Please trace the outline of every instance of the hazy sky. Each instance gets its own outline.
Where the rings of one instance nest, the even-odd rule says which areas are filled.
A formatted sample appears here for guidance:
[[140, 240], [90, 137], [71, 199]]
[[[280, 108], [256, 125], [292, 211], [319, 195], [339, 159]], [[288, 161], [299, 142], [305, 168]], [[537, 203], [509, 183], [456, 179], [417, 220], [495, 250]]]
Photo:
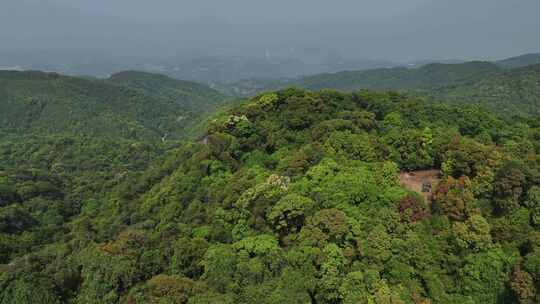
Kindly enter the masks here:
[[528, 52], [540, 52], [540, 0], [264, 0], [0, 0], [0, 51], [98, 52], [112, 56], [172, 56], [185, 50], [213, 52], [221, 50], [242, 55], [268, 48], [293, 50], [315, 48], [338, 52], [348, 57], [385, 59], [390, 60], [414, 60], [432, 58], [500, 58]]

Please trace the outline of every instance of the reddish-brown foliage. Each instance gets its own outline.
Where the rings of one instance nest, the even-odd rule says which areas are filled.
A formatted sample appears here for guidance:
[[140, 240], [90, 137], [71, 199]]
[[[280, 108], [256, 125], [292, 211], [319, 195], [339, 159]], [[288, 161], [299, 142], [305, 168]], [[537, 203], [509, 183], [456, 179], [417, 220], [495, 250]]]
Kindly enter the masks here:
[[429, 218], [431, 216], [430, 212], [426, 209], [425, 203], [418, 198], [411, 195], [408, 195], [401, 200], [398, 205], [398, 208], [402, 218], [413, 223]]

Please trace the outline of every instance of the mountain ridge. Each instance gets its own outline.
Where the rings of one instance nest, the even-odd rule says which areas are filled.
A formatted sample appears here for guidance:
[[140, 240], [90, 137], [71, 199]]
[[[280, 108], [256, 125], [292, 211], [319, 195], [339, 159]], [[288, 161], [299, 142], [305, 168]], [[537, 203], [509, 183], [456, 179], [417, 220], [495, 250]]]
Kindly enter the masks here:
[[516, 68], [525, 67], [531, 65], [535, 65], [540, 63], [540, 53], [531, 53], [527, 54], [524, 54], [519, 56], [507, 58], [502, 60], [496, 61], [496, 64], [502, 67], [512, 69], [512, 68]]
[[220, 88], [230, 94], [239, 94], [245, 96], [253, 95], [264, 91], [296, 86], [312, 90], [331, 89], [346, 91], [354, 91], [363, 89], [380, 90], [394, 90], [435, 99], [441, 102], [476, 103], [496, 111], [503, 112], [508, 115], [527, 115], [540, 113], [540, 103], [538, 99], [540, 92], [538, 81], [540, 77], [536, 72], [538, 64], [512, 68], [505, 68], [496, 62], [480, 61], [473, 61], [464, 63], [452, 64], [432, 63], [413, 68], [401, 67], [359, 71], [348, 71], [320, 74], [293, 79], [263, 80], [248, 80]]
[[[166, 135], [172, 138], [181, 138], [185, 135], [183, 129], [187, 129], [196, 124], [202, 119], [201, 114], [218, 106], [226, 97], [203, 85], [169, 79], [170, 83], [183, 85], [183, 92], [179, 88], [163, 94], [165, 87], [156, 87], [156, 92], [150, 92], [134, 85], [124, 83], [120, 85], [120, 79], [100, 79], [65, 76], [55, 73], [48, 73], [33, 71], [20, 72], [14, 71], [0, 71], [0, 78], [0, 110], [0, 122], [3, 130], [8, 132], [81, 133], [96, 135], [118, 136], [126, 138], [160, 138]], [[164, 76], [152, 74], [145, 74], [146, 82], [162, 81]], [[146, 83], [142, 80], [139, 85]]]

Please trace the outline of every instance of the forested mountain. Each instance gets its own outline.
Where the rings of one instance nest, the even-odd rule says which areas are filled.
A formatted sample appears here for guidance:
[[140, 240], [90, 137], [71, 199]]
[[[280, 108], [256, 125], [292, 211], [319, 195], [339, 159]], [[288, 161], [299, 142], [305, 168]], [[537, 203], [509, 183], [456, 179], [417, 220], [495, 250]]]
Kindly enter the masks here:
[[332, 74], [324, 74], [304, 77], [298, 81], [299, 85], [308, 89], [317, 90], [325, 88], [332, 88], [342, 90], [375, 89], [382, 90], [393, 89], [393, 90], [416, 89], [428, 89], [446, 86], [460, 80], [480, 77], [492, 73], [498, 72], [499, 68], [494, 64], [487, 62], [469, 62], [458, 64], [430, 64], [417, 68], [412, 69], [404, 68], [380, 69], [355, 72], [343, 72]]
[[498, 61], [495, 63], [498, 65], [505, 68], [517, 68], [540, 64], [540, 53], [533, 53], [531, 54], [526, 54], [519, 56], [513, 57]]
[[[515, 119], [508, 121], [471, 105], [459, 106], [435, 103], [394, 93], [309, 91], [290, 89], [258, 96], [211, 118], [205, 141], [160, 150], [159, 146], [117, 146], [112, 153], [100, 153], [112, 143], [92, 146], [94, 159], [77, 158], [86, 148], [83, 141], [28, 139], [27, 143], [5, 142], [1, 145], [0, 190], [0, 303], [11, 303], [397, 303], [534, 303], [540, 301], [540, 243], [538, 233], [540, 206], [540, 169], [538, 161], [540, 126], [537, 120]], [[437, 173], [438, 185], [427, 186], [430, 195], [421, 195], [400, 182], [401, 172], [413, 173], [426, 169]]]
[[295, 86], [312, 90], [329, 89], [336, 89], [344, 91], [353, 91], [363, 89], [370, 89], [382, 91], [389, 90], [394, 90], [418, 96], [428, 97], [440, 102], [465, 103], [479, 104], [492, 110], [510, 115], [521, 115], [540, 114], [540, 64], [510, 69], [513, 65], [520, 66], [519, 62], [534, 62], [529, 56], [521, 56], [496, 63], [484, 62], [469, 62], [457, 64], [430, 64], [417, 68], [396, 68], [361, 71], [347, 71], [331, 74], [322, 74], [293, 79], [285, 79], [269, 81], [255, 80], [244, 81], [220, 88], [224, 93], [248, 96], [263, 91]]
[[229, 83], [212, 82], [210, 86], [226, 95], [241, 97], [251, 97], [265, 91], [272, 91], [281, 89], [292, 86], [300, 86], [295, 83], [295, 79], [283, 78], [279, 78], [275, 79], [246, 79], [235, 82]]
[[429, 89], [436, 88], [451, 84], [459, 80], [484, 76], [502, 71], [495, 63], [477, 61], [453, 64], [447, 63], [431, 63], [414, 68], [404, 67], [385, 68], [357, 71], [345, 71], [334, 73], [317, 74], [293, 79], [250, 79], [219, 86], [216, 88], [228, 94], [239, 96], [250, 96], [268, 90], [274, 90], [294, 86], [312, 90], [333, 89], [350, 91], [362, 89], [389, 90]]
[[[52, 134], [65, 133], [94, 136], [117, 137], [128, 139], [160, 139], [165, 136], [172, 138], [183, 138], [192, 125], [197, 124], [201, 118], [201, 113], [215, 108], [224, 100], [223, 96], [211, 89], [201, 85], [167, 79], [158, 75], [127, 73], [116, 75], [108, 80], [68, 77], [52, 73], [0, 71], [0, 134]], [[163, 86], [155, 86], [155, 82], [162, 82]], [[199, 106], [205, 111], [196, 111]], [[154, 89], [148, 90], [151, 85]]]
[[135, 71], [128, 71], [114, 74], [107, 81], [141, 90], [144, 94], [156, 97], [172, 100], [194, 112], [203, 112], [215, 110], [217, 104], [224, 100], [224, 96], [218, 92], [204, 85], [192, 82], [175, 79], [164, 75]]
[[[156, 159], [163, 156], [168, 149], [180, 145], [176, 140], [193, 137], [209, 111], [218, 107], [225, 99], [222, 95], [209, 88], [197, 84], [173, 80], [157, 75], [143, 75], [135, 73], [123, 73], [106, 80], [70, 77], [50, 73], [34, 72], [0, 72], [0, 264], [9, 262], [11, 256], [29, 254], [48, 244], [55, 242], [63, 243], [69, 238], [70, 228], [79, 216], [88, 212], [92, 213], [101, 208], [109, 193], [127, 176], [146, 171]], [[28, 295], [19, 295], [27, 289], [9, 291], [0, 286], [0, 303], [56, 303], [53, 299], [37, 294], [35, 299]], [[145, 83], [152, 83], [154, 90], [144, 90]], [[2, 278], [7, 278], [1, 265]], [[38, 288], [47, 289], [52, 287], [45, 285]], [[145, 78], [138, 81], [136, 76]]]
[[516, 114], [531, 115], [529, 114], [540, 115], [540, 64], [520, 68], [509, 70], [479, 78], [465, 79], [456, 82], [450, 85], [423, 92], [424, 94], [439, 100], [464, 103], [476, 103], [491, 109], [511, 115]]

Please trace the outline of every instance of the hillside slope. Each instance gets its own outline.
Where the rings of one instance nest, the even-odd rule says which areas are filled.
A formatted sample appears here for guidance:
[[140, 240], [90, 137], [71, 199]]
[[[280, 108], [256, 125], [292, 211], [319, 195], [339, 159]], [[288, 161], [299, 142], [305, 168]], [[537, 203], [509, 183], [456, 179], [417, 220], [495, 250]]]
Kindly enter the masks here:
[[113, 83], [127, 86], [128, 87], [140, 90], [145, 94], [150, 96], [169, 99], [193, 111], [210, 111], [215, 109], [216, 105], [223, 101], [226, 97], [218, 92], [204, 85], [192, 82], [175, 79], [164, 75], [135, 71], [128, 71], [114, 74], [107, 80]]
[[540, 64], [517, 69], [506, 71], [475, 79], [466, 79], [445, 87], [434, 89], [430, 91], [425, 91], [425, 94], [439, 100], [450, 101], [464, 103], [476, 103], [489, 108], [511, 115], [518, 114], [531, 115], [540, 115]]
[[362, 89], [374, 89], [381, 90], [390, 89], [394, 90], [417, 89], [428, 89], [442, 87], [463, 79], [480, 77], [492, 73], [497, 73], [499, 69], [496, 65], [486, 62], [468, 62], [459, 64], [430, 64], [417, 68], [412, 69], [402, 68], [382, 69], [354, 72], [343, 72], [332, 74], [324, 74], [304, 77], [295, 83], [307, 89], [316, 90], [328, 88], [351, 91]]
[[495, 62], [497, 65], [507, 69], [518, 68], [524, 67], [532, 65], [540, 64], [540, 53], [533, 53], [531, 54], [526, 54], [519, 56], [509, 58], [505, 59]]
[[[171, 94], [164, 88], [159, 87], [151, 94], [146, 91], [116, 84], [109, 80], [92, 79], [69, 77], [51, 73], [35, 72], [14, 72], [2, 71], [0, 75], [0, 132], [7, 134], [39, 134], [66, 133], [137, 139], [158, 139], [166, 135], [172, 138], [182, 138], [188, 128], [200, 120], [200, 114], [197, 110], [200, 104], [201, 112], [207, 111], [209, 104], [215, 105], [222, 101], [221, 96], [210, 89], [199, 85], [186, 84], [185, 89], [190, 94]], [[160, 82], [162, 78], [154, 75], [155, 81]]]

